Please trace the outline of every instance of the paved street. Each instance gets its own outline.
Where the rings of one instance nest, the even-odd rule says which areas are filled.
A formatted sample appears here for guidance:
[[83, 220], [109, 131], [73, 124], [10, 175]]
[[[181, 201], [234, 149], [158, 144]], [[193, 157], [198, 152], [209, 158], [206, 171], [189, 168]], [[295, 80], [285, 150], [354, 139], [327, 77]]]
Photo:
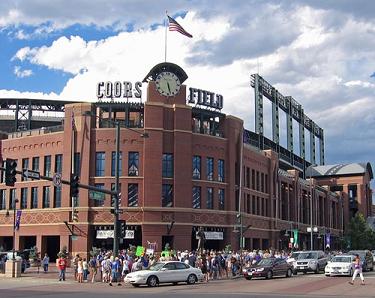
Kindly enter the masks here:
[[74, 297], [89, 297], [93, 298], [100, 297], [151, 297], [155, 298], [168, 297], [176, 297], [189, 298], [193, 295], [203, 297], [279, 297], [313, 297], [317, 298], [326, 297], [374, 297], [375, 289], [375, 273], [365, 273], [366, 282], [366, 286], [359, 285], [359, 281], [353, 286], [347, 283], [348, 277], [334, 277], [328, 278], [321, 274], [319, 275], [310, 274], [304, 275], [302, 274], [289, 279], [283, 278], [277, 278], [270, 280], [254, 280], [248, 281], [241, 278], [235, 279], [211, 281], [207, 284], [201, 283], [191, 286], [185, 284], [181, 284], [176, 286], [168, 285], [164, 285], [154, 288], [143, 287], [139, 288], [135, 288], [129, 285], [116, 286], [110, 287], [99, 282], [93, 284], [89, 283], [79, 284], [73, 281], [71, 274], [68, 273], [67, 282], [58, 282], [56, 279], [56, 273], [45, 274], [41, 273], [30, 272], [19, 279], [11, 279], [0, 277], [0, 290], [2, 298], [15, 297], [53, 297], [57, 298]]

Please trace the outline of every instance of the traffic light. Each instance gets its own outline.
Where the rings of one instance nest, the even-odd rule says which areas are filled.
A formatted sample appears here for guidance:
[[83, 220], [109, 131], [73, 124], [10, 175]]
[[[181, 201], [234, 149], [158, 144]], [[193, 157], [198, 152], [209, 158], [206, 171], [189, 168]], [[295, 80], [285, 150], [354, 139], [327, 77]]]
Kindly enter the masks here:
[[119, 232], [120, 238], [125, 238], [126, 232], [126, 221], [124, 220], [119, 220]]
[[6, 161], [5, 181], [6, 186], [14, 186], [16, 181], [16, 175], [17, 161], [12, 159], [7, 158]]
[[78, 214], [78, 210], [77, 209], [73, 209], [72, 220], [74, 222], [78, 222], [79, 220]]
[[71, 175], [70, 188], [70, 196], [73, 197], [78, 197], [79, 191], [79, 176], [75, 175]]

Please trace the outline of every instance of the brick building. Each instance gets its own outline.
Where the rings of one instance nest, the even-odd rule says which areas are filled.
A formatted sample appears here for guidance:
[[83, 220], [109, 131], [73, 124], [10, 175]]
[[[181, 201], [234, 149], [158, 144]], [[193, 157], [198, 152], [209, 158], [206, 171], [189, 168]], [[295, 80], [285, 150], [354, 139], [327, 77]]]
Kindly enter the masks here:
[[[347, 171], [344, 175], [331, 177], [328, 172], [321, 176], [318, 166], [308, 179], [303, 179], [304, 173], [292, 167], [281, 166], [277, 153], [271, 150], [261, 150], [243, 141], [244, 127], [241, 119], [218, 111], [186, 104], [187, 92], [185, 84], [175, 96], [166, 96], [158, 91], [158, 84], [154, 78], [148, 82], [147, 100], [143, 103], [119, 102], [78, 103], [66, 104], [63, 126], [10, 133], [2, 142], [2, 157], [18, 160], [18, 169], [29, 168], [51, 178], [54, 173], [61, 173], [62, 179], [69, 180], [71, 172], [80, 176], [80, 183], [110, 190], [115, 188], [115, 166], [116, 134], [112, 122], [119, 121], [122, 127], [120, 131], [120, 166], [119, 170], [121, 194], [120, 219], [126, 220], [127, 237], [121, 240], [120, 248], [127, 248], [129, 244], [146, 246], [155, 242], [159, 251], [168, 243], [176, 249], [197, 249], [196, 230], [202, 226], [206, 233], [206, 248], [221, 249], [230, 244], [235, 250], [239, 248], [240, 229], [242, 230], [245, 249], [286, 248], [293, 231], [298, 231], [298, 248], [310, 248], [310, 236], [307, 227], [316, 227], [313, 237], [315, 249], [324, 247], [323, 235], [330, 234], [332, 248], [338, 247], [340, 238], [353, 209], [349, 185], [357, 185], [356, 208], [366, 215], [370, 214], [372, 168], [368, 163], [361, 171]], [[21, 225], [16, 234], [15, 243], [17, 250], [34, 246], [54, 257], [61, 247], [66, 245], [71, 252], [85, 254], [94, 246], [112, 248], [113, 217], [110, 195], [100, 195], [86, 189], [80, 189], [78, 199], [70, 199], [69, 185], [54, 186], [51, 181], [26, 179], [19, 176], [14, 188], [0, 184], [0, 244], [6, 251], [12, 248], [14, 198], [18, 198], [15, 209], [22, 209]], [[72, 221], [72, 207], [78, 212], [78, 221]], [[147, 132], [148, 138], [141, 137]]]

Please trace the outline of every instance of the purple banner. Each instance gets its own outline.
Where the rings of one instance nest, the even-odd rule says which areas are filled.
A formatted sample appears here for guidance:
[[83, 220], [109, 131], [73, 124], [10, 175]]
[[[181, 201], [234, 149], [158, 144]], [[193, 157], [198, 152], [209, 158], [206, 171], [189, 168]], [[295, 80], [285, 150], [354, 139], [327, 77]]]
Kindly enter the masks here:
[[17, 210], [16, 215], [15, 229], [18, 230], [19, 230], [20, 226], [20, 222], [22, 213], [22, 210]]
[[325, 241], [326, 245], [325, 246], [327, 247], [325, 248], [330, 248], [330, 233], [326, 233], [325, 238], [326, 236], [326, 243]]

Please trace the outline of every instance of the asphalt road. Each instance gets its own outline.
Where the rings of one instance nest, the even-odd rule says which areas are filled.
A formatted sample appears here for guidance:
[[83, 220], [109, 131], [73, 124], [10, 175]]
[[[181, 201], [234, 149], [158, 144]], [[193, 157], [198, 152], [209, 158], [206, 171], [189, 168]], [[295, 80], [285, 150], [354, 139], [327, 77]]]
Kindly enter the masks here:
[[358, 280], [354, 286], [350, 285], [347, 277], [326, 277], [321, 274], [317, 275], [313, 274], [300, 275], [290, 278], [275, 278], [271, 280], [265, 280], [261, 279], [248, 281], [242, 278], [236, 279], [209, 281], [209, 283], [200, 283], [193, 285], [180, 284], [176, 286], [170, 285], [163, 285], [153, 288], [145, 287], [135, 288], [129, 285], [115, 286], [111, 287], [105, 284], [99, 282], [93, 284], [89, 283], [79, 284], [73, 281], [69, 275], [66, 282], [60, 282], [56, 281], [55, 274], [51, 275], [30, 275], [16, 279], [10, 279], [0, 278], [0, 298], [23, 297], [37, 298], [46, 297], [62, 298], [83, 297], [93, 298], [114, 297], [145, 297], [160, 298], [164, 297], [171, 298], [179, 297], [184, 298], [192, 298], [192, 296], [203, 298], [230, 298], [253, 297], [257, 298], [278, 297], [284, 298], [303, 297], [326, 298], [365, 297], [375, 297], [375, 272], [369, 273], [365, 273], [366, 285], [361, 287]]

